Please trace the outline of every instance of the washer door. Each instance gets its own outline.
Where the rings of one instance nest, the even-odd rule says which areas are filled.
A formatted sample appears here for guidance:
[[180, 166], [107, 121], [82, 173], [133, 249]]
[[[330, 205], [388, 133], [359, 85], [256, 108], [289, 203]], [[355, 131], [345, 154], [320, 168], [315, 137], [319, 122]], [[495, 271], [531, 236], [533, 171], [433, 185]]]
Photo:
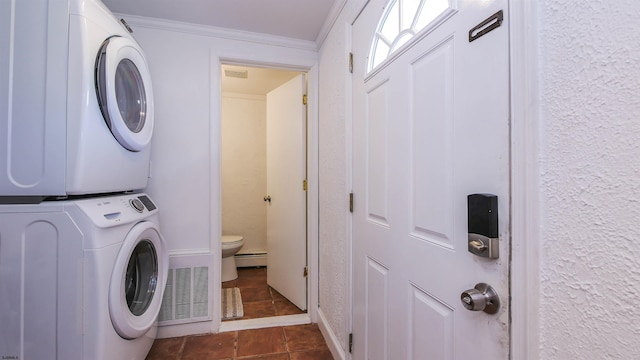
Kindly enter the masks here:
[[168, 268], [168, 252], [165, 244], [155, 224], [149, 221], [144, 221], [135, 225], [128, 233], [119, 252], [110, 281], [109, 294], [109, 310], [112, 323], [118, 334], [124, 339], [135, 339], [145, 334], [155, 323], [161, 306], [163, 293], [167, 278]]
[[150, 143], [153, 129], [153, 98], [150, 75], [142, 50], [136, 42], [126, 37], [114, 36], [104, 41], [96, 59], [95, 77], [98, 102], [103, 116], [107, 125], [115, 138], [123, 147], [131, 151], [141, 151]]

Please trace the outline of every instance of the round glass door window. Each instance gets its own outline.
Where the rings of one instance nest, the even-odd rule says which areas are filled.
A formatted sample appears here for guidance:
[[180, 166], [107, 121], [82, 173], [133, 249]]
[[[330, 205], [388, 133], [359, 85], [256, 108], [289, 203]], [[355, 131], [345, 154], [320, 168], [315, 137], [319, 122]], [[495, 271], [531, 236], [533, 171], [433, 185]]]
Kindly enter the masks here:
[[150, 142], [153, 128], [153, 100], [150, 76], [142, 50], [136, 42], [128, 38], [115, 36], [106, 40], [102, 45], [96, 60], [95, 78], [98, 103], [105, 122], [116, 140], [126, 149], [135, 152], [143, 150]]
[[145, 335], [157, 320], [167, 279], [169, 257], [166, 245], [154, 223], [150, 221], [142, 221], [131, 228], [123, 242], [115, 262], [109, 285], [109, 313], [114, 328], [121, 337], [127, 339], [134, 339]]
[[130, 258], [127, 267], [125, 275], [125, 296], [128, 307], [133, 315], [139, 316], [145, 313], [151, 303], [155, 293], [158, 281], [158, 261], [155, 249], [152, 243], [148, 240], [143, 240], [136, 245]]
[[146, 96], [142, 79], [140, 73], [134, 63], [129, 59], [124, 59], [117, 66], [115, 77], [115, 91], [118, 108], [124, 123], [131, 132], [138, 133], [142, 130], [145, 124], [147, 103], [146, 105]]

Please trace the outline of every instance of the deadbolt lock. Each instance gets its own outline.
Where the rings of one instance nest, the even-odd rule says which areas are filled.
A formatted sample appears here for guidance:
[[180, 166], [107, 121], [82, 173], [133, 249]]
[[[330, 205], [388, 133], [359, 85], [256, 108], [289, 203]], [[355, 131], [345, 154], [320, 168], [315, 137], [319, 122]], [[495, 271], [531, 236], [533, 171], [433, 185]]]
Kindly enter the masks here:
[[490, 194], [472, 194], [467, 196], [468, 215], [467, 219], [468, 237], [468, 251], [477, 256], [491, 259], [495, 259], [499, 258], [498, 203], [498, 196]]
[[468, 251], [473, 254], [477, 256], [493, 259], [499, 258], [499, 238], [490, 238], [486, 236], [472, 233], [468, 233]]
[[499, 310], [500, 304], [500, 300], [497, 293], [490, 285], [483, 283], [477, 283], [474, 289], [464, 291], [461, 295], [461, 301], [465, 308], [472, 311], [483, 311], [489, 314], [494, 314]]

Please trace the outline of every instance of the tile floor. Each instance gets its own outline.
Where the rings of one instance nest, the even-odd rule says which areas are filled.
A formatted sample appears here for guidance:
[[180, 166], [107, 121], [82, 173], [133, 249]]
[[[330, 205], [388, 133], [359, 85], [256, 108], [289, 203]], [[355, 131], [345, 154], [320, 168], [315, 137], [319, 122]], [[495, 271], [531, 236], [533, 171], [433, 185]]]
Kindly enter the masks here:
[[[148, 356], [147, 360], [309, 360], [334, 360], [316, 323], [301, 325], [236, 331], [215, 334], [197, 335], [156, 340]], [[223, 283], [223, 287], [240, 287], [245, 315], [243, 319], [304, 313], [302, 311], [266, 284], [266, 268], [238, 268], [239, 279]]]
[[316, 324], [300, 325], [235, 331], [215, 334], [199, 335], [156, 340], [146, 360], [304, 360], [334, 360]]
[[249, 319], [285, 315], [300, 314], [305, 312], [298, 308], [275, 290], [267, 285], [267, 267], [261, 267], [257, 268], [238, 268], [238, 279], [222, 283], [222, 288], [233, 287], [239, 287], [240, 289], [244, 313], [243, 319]]

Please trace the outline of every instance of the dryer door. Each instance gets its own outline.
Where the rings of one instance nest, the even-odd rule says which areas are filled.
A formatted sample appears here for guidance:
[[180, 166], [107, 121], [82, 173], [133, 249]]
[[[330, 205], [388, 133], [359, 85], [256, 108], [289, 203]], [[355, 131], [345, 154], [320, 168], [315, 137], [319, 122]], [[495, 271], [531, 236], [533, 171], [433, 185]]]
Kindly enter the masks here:
[[110, 282], [109, 293], [109, 310], [112, 323], [118, 334], [124, 339], [134, 339], [144, 335], [155, 323], [161, 306], [163, 293], [167, 278], [168, 268], [168, 251], [155, 223], [148, 221], [144, 221], [135, 225], [128, 233], [119, 252]]
[[141, 151], [150, 143], [153, 129], [153, 98], [150, 75], [143, 52], [139, 45], [131, 39], [119, 36], [114, 36], [106, 39], [97, 55], [95, 77], [98, 102], [103, 116], [114, 137], [125, 148], [131, 151]]

